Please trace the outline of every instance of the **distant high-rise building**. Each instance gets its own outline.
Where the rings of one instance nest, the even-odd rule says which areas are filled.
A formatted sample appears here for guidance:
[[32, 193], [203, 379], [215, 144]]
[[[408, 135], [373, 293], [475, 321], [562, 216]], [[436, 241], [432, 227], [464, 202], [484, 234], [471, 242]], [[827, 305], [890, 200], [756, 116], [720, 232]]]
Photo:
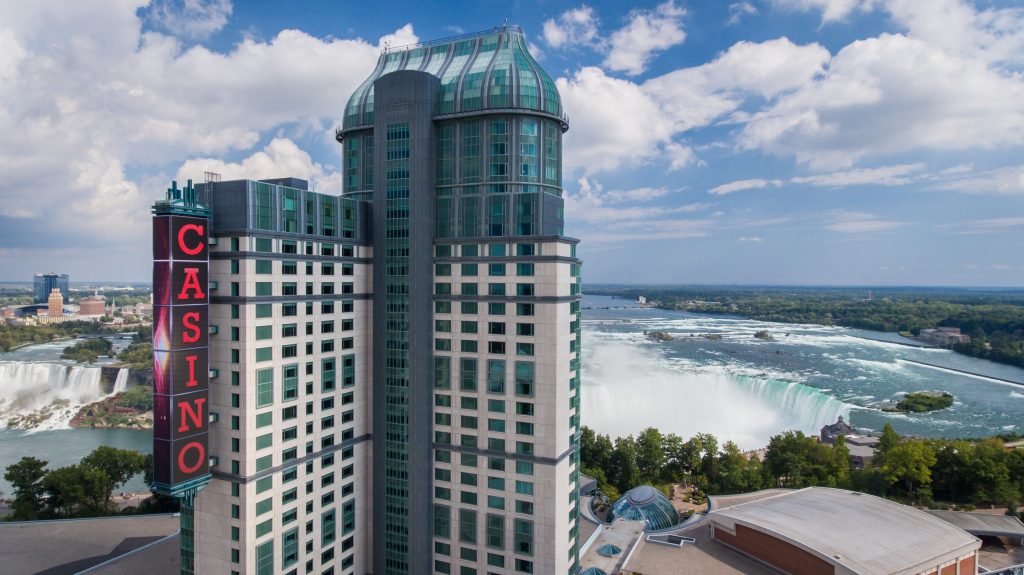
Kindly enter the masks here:
[[66, 274], [46, 273], [48, 274], [36, 274], [33, 279], [34, 303], [39, 304], [44, 304], [48, 303], [50, 294], [53, 289], [59, 289], [64, 300], [68, 302], [69, 294], [69, 276]]
[[48, 297], [48, 317], [59, 317], [63, 316], [63, 306], [64, 298], [59, 288], [53, 288]]
[[[210, 483], [183, 510], [183, 563], [196, 573], [292, 574], [576, 573], [579, 553], [580, 264], [574, 240], [564, 236], [561, 179], [562, 134], [568, 129], [555, 84], [530, 55], [519, 28], [505, 28], [383, 52], [374, 73], [351, 96], [337, 138], [345, 150], [343, 195], [316, 194], [300, 179], [213, 181], [198, 186], [199, 213], [209, 218], [209, 424]], [[185, 342], [191, 332], [187, 306], [156, 313], [183, 320]], [[171, 270], [169, 294], [190, 277]], [[201, 222], [178, 237], [201, 237]]]

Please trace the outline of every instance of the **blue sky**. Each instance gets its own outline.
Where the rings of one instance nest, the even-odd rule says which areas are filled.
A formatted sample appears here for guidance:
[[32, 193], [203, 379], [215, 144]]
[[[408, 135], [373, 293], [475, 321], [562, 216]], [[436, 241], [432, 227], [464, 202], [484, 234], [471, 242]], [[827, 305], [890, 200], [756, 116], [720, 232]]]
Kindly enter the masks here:
[[234, 2], [227, 0], [97, 0], [86, 3], [0, 1], [0, 129], [10, 136], [0, 142], [0, 281], [24, 280], [39, 271], [69, 272], [76, 281], [149, 279], [148, 208], [172, 178], [197, 178], [208, 169], [233, 177], [297, 176], [310, 179], [321, 193], [340, 191], [340, 148], [332, 138], [349, 94], [371, 70], [381, 48], [510, 24], [522, 26], [539, 61], [557, 81], [572, 125], [565, 141], [566, 233], [581, 238], [586, 282], [1024, 286], [1024, 13], [1018, 2], [954, 0], [788, 0], [624, 2], [390, 2], [385, 9], [354, 2]]

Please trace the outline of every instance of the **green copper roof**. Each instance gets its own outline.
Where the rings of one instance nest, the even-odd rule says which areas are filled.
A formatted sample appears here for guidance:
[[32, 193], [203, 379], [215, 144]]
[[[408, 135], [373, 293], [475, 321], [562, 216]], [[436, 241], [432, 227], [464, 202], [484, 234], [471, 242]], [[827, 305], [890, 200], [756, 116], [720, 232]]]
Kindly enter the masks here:
[[384, 75], [399, 70], [417, 70], [436, 75], [440, 80], [438, 115], [459, 113], [490, 109], [522, 109], [538, 111], [563, 118], [560, 97], [553, 81], [529, 53], [521, 30], [516, 27], [503, 27], [475, 34], [400, 48], [389, 49], [382, 53], [374, 71], [354, 92], [346, 106], [343, 129], [372, 124], [374, 107], [373, 81]]

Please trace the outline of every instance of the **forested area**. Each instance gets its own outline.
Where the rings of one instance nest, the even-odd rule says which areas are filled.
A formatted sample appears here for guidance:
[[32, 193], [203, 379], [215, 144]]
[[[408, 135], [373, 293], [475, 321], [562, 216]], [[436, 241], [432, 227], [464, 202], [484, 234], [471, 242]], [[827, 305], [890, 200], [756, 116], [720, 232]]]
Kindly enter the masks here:
[[971, 337], [971, 343], [955, 345], [954, 349], [961, 353], [1024, 368], [1024, 291], [905, 288], [827, 288], [771, 287], [755, 288], [695, 286], [691, 287], [588, 287], [586, 294], [619, 296], [634, 299], [642, 294], [661, 308], [703, 313], [738, 315], [762, 321], [832, 325], [879, 331], [916, 335], [923, 329], [939, 327], [956, 327]]
[[3, 477], [13, 486], [11, 514], [3, 518], [9, 520], [27, 520], [87, 517], [117, 514], [172, 512], [176, 504], [169, 497], [155, 496], [145, 500], [139, 508], [129, 508], [119, 511], [112, 498], [113, 492], [139, 473], [144, 473], [146, 484], [152, 488], [152, 455], [144, 455], [136, 451], [100, 446], [82, 459], [78, 464], [52, 469], [47, 468], [48, 462], [34, 457], [24, 457], [18, 462], [7, 467]]
[[772, 437], [762, 460], [755, 454], [745, 454], [732, 442], [721, 443], [711, 434], [700, 434], [688, 439], [649, 428], [637, 435], [612, 439], [584, 426], [581, 437], [581, 465], [583, 473], [597, 479], [601, 491], [613, 502], [623, 492], [637, 485], [691, 484], [706, 494], [733, 494], [778, 487], [791, 488], [821, 486], [845, 488], [941, 508], [953, 504], [969, 509], [982, 504], [1004, 505], [1014, 511], [1024, 495], [1024, 450], [1007, 450], [1001, 437], [978, 441], [902, 438], [887, 424], [881, 436], [878, 451], [872, 465], [865, 469], [854, 469], [850, 463], [848, 450], [842, 440], [833, 445], [823, 444], [799, 431], [788, 431]]

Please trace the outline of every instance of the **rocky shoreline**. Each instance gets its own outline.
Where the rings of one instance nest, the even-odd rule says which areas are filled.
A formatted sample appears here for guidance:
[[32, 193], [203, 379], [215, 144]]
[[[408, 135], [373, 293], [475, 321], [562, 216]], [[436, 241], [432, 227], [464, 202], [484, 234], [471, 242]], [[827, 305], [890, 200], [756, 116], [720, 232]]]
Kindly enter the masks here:
[[140, 388], [134, 388], [127, 392], [115, 395], [82, 407], [69, 423], [71, 428], [124, 429], [148, 430], [153, 428], [153, 415], [151, 406], [147, 409], [137, 404], [137, 396], [148, 391], [151, 399], [151, 391], [143, 388], [144, 391], [134, 391]]

